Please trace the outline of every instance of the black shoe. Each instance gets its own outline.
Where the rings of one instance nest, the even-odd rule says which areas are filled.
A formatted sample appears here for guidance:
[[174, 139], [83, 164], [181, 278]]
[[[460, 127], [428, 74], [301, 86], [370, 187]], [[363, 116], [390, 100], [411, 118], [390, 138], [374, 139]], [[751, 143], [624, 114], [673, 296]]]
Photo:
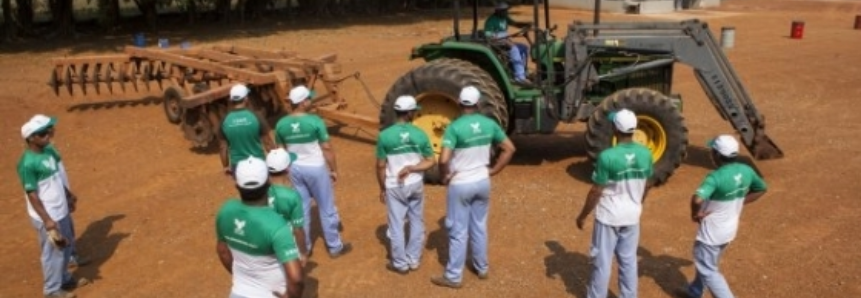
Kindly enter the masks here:
[[87, 285], [91, 283], [90, 282], [89, 280], [85, 278], [80, 278], [76, 280], [73, 277], [73, 279], [61, 285], [61, 289], [67, 291], [76, 289]]
[[433, 277], [431, 278], [431, 282], [437, 286], [446, 287], [457, 289], [461, 288], [461, 283], [454, 282], [449, 280], [443, 276], [439, 276], [441, 277]]
[[525, 87], [531, 87], [534, 85], [529, 79], [523, 78], [525, 79], [518, 79], [514, 80], [514, 84]]
[[330, 258], [335, 259], [347, 254], [352, 251], [352, 247], [351, 243], [346, 243], [346, 242], [342, 244], [342, 248], [337, 252], [330, 252], [329, 254]]
[[387, 263], [386, 265], [386, 269], [400, 275], [406, 275], [409, 273], [409, 269], [399, 269], [390, 263]]

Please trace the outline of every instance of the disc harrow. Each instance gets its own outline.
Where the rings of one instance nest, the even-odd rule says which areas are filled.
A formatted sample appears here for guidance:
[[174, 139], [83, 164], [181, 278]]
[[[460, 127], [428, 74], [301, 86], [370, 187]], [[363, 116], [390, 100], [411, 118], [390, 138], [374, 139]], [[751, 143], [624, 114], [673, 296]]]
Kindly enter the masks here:
[[321, 95], [314, 98], [316, 111], [322, 116], [337, 123], [371, 128], [370, 133], [374, 134], [379, 124], [373, 118], [346, 112], [347, 103], [338, 91], [339, 84], [348, 79], [356, 79], [361, 83], [372, 102], [376, 102], [361, 79], [358, 72], [344, 76], [334, 53], [308, 59], [290, 51], [270, 51], [244, 47], [218, 45], [210, 47], [195, 47], [184, 49], [172, 49], [125, 47], [122, 54], [82, 57], [68, 57], [51, 59], [53, 69], [48, 84], [58, 97], [71, 99], [70, 108], [105, 105], [128, 101], [161, 101], [168, 121], [179, 125], [185, 137], [196, 147], [208, 147], [216, 137], [218, 127], [228, 110], [227, 100], [230, 88], [237, 83], [246, 84], [252, 91], [250, 96], [251, 108], [268, 119], [275, 119], [290, 109], [285, 96], [294, 85], [306, 85]]

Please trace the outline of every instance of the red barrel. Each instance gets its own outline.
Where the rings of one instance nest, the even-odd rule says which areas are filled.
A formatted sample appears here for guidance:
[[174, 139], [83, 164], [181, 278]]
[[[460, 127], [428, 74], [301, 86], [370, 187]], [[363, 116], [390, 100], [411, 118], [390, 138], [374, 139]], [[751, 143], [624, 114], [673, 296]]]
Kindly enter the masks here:
[[861, 30], [861, 15], [856, 15], [854, 26], [854, 29], [859, 30]]
[[795, 39], [802, 39], [804, 32], [804, 27], [805, 23], [802, 21], [793, 21], [791, 27], [791, 29], [790, 38]]

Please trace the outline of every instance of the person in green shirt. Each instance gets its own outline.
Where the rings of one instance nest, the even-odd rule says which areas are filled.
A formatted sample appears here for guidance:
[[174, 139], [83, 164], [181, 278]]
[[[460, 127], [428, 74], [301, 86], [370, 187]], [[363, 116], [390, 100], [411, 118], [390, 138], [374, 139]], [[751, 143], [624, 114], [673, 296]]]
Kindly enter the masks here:
[[[488, 278], [489, 269], [488, 256], [488, 236], [487, 225], [490, 199], [491, 177], [501, 172], [508, 164], [516, 149], [511, 141], [498, 123], [480, 112], [481, 93], [475, 86], [467, 86], [462, 89], [459, 98], [462, 113], [456, 120], [449, 124], [444, 133], [439, 161], [443, 184], [447, 185], [446, 194], [447, 207], [445, 220], [449, 238], [449, 259], [443, 275], [431, 278], [431, 282], [440, 287], [461, 288], [462, 274], [467, 256], [467, 243], [472, 247], [472, 270], [483, 280]], [[491, 166], [491, 149], [497, 146], [500, 150], [496, 162]]]
[[[21, 127], [22, 138], [25, 140], [27, 147], [17, 166], [18, 175], [24, 190], [28, 213], [32, 224], [38, 234], [41, 247], [41, 261], [43, 277], [43, 293], [46, 298], [69, 298], [76, 295], [66, 291], [80, 286], [82, 281], [75, 281], [68, 269], [72, 251], [70, 244], [73, 240], [70, 211], [75, 209], [76, 201], [75, 196], [70, 196], [61, 172], [58, 156], [51, 148], [51, 132], [55, 119], [47, 117], [33, 117]], [[60, 241], [53, 241], [49, 234], [60, 234]]]
[[230, 109], [219, 127], [218, 134], [221, 163], [225, 174], [231, 174], [238, 160], [252, 156], [265, 160], [265, 152], [275, 147], [269, 134], [270, 129], [264, 118], [250, 109], [248, 96], [250, 91], [245, 85], [237, 84], [231, 88], [229, 97]]
[[272, 207], [289, 223], [293, 230], [293, 234], [300, 251], [300, 259], [304, 268], [307, 260], [307, 255], [305, 243], [304, 222], [304, 215], [301, 195], [293, 188], [289, 186], [289, 179], [288, 174], [289, 168], [297, 158], [296, 154], [290, 153], [282, 148], [276, 148], [267, 155], [266, 163], [270, 174], [269, 205]]
[[[423, 211], [424, 203], [423, 173], [436, 164], [429, 139], [426, 133], [411, 123], [420, 107], [413, 96], [399, 96], [393, 106], [397, 119], [396, 123], [383, 130], [378, 137], [376, 148], [377, 161], [376, 166], [377, 181], [380, 188], [380, 202], [387, 206], [388, 216], [388, 229], [390, 236], [391, 262], [387, 264], [387, 269], [402, 275], [419, 268], [425, 232]], [[405, 217], [409, 221], [410, 239], [406, 244], [403, 228]]]
[[505, 2], [499, 2], [495, 8], [495, 12], [486, 19], [484, 26], [485, 37], [494, 42], [498, 41], [506, 43], [509, 47], [508, 55], [511, 62], [514, 74], [515, 82], [522, 85], [532, 85], [531, 81], [526, 78], [526, 65], [528, 57], [528, 46], [522, 43], [518, 43], [511, 41], [507, 31], [509, 24], [519, 28], [528, 28], [532, 24], [528, 22], [519, 22], [512, 19], [509, 15], [509, 10], [510, 6]]
[[708, 143], [712, 160], [717, 169], [708, 174], [700, 186], [691, 197], [690, 211], [692, 221], [699, 225], [693, 250], [696, 273], [694, 280], [687, 286], [686, 296], [700, 298], [708, 288], [714, 297], [723, 298], [734, 297], [724, 277], [718, 268], [721, 257], [731, 241], [736, 238], [743, 206], [756, 201], [764, 195], [767, 189], [766, 183], [749, 165], [742, 163], [738, 160], [739, 145], [735, 138], [729, 135], [720, 135]]
[[651, 152], [642, 145], [633, 141], [633, 137], [637, 129], [637, 116], [629, 109], [622, 109], [607, 116], [614, 126], [614, 134], [618, 144], [602, 151], [597, 158], [592, 176], [592, 186], [576, 222], [578, 229], [582, 230], [589, 214], [594, 210], [596, 214], [593, 228], [590, 251], [592, 268], [592, 276], [587, 288], [587, 298], [602, 298], [607, 297], [614, 255], [618, 262], [620, 298], [637, 298], [638, 276], [637, 251], [639, 241], [642, 206], [649, 189], [648, 182], [653, 174], [653, 164]]
[[279, 297], [300, 298], [304, 290], [304, 278], [300, 258], [300, 254], [293, 237], [290, 224], [270, 206], [268, 200], [270, 187], [267, 164], [262, 160], [251, 156], [244, 160], [238, 161], [234, 175], [237, 189], [241, 199], [230, 198], [224, 203], [217, 213], [215, 222], [217, 242], [216, 248], [219, 259], [226, 271], [232, 275], [232, 289], [229, 297], [235, 298]]

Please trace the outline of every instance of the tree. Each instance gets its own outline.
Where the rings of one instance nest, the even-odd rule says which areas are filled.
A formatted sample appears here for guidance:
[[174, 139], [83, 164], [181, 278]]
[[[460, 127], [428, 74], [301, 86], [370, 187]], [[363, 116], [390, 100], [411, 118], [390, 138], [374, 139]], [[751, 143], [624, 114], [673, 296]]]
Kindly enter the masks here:
[[157, 29], [158, 17], [158, 13], [157, 9], [158, 5], [158, 0], [134, 0], [135, 3], [139, 11], [140, 11], [144, 18], [148, 27], [153, 30]]
[[3, 30], [3, 36], [0, 40], [10, 40], [14, 38], [17, 34], [16, 25], [12, 17], [12, 13], [11, 0], [2, 0], [3, 20], [4, 20], [2, 28]]
[[54, 25], [57, 29], [56, 33], [57, 35], [66, 37], [71, 36], [75, 33], [75, 26], [73, 2], [72, 0], [49, 0], [49, 7]]
[[[34, 9], [33, 0], [16, 0], [16, 17], [17, 28], [21, 29], [25, 35], [31, 34], [33, 24], [34, 20]], [[4, 13], [6, 11], [4, 7]]]

